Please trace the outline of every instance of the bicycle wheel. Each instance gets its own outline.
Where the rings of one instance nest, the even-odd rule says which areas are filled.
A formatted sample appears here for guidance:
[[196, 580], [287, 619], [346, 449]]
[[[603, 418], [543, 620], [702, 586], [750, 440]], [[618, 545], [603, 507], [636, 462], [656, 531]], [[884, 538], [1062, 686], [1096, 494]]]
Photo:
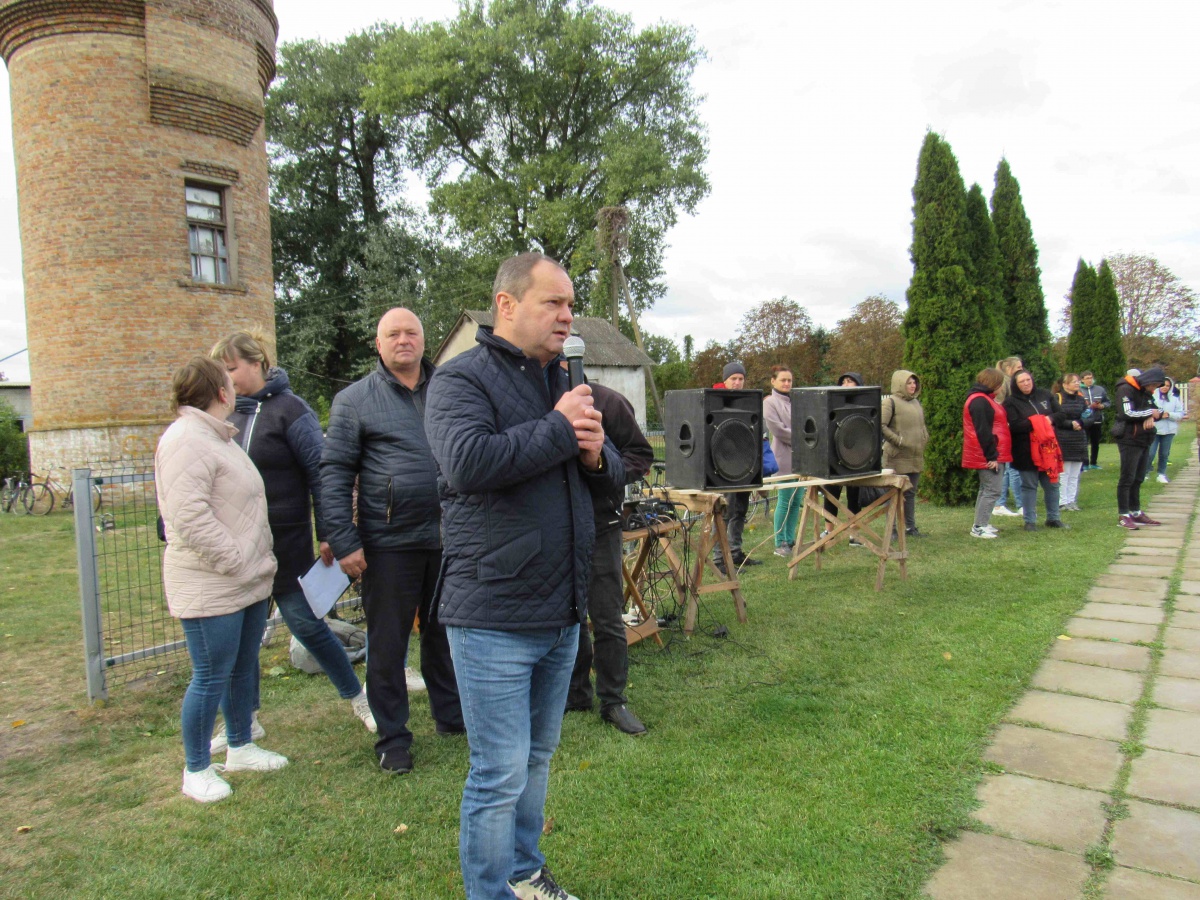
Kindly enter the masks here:
[[103, 501], [103, 496], [100, 487], [97, 485], [92, 485], [92, 504], [93, 512], [98, 512], [101, 508]]
[[54, 509], [55, 498], [52, 490], [44, 483], [31, 485], [23, 496], [24, 507], [28, 513], [37, 516], [43, 516], [49, 514]]
[[11, 511], [15, 514], [20, 515], [24, 515], [28, 514], [28, 505], [29, 485], [25, 484], [21, 484], [17, 490], [12, 502]]

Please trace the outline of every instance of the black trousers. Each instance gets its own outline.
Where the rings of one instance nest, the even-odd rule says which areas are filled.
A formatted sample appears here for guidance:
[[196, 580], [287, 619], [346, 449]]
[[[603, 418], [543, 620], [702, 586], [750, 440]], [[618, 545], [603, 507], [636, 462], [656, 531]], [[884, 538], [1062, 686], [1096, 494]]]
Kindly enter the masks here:
[[[723, 517], [726, 528], [728, 545], [731, 553], [735, 554], [742, 549], [743, 534], [750, 501], [750, 492], [725, 493], [726, 506]], [[718, 545], [713, 552], [713, 558], [719, 561], [723, 560]]]
[[627, 703], [625, 692], [628, 674], [628, 647], [622, 613], [624, 606], [623, 579], [621, 565], [621, 527], [618, 522], [597, 532], [596, 543], [588, 591], [588, 610], [594, 636], [585, 625], [580, 627], [579, 646], [567, 701], [569, 707], [591, 707], [594, 699], [589, 670], [595, 669], [595, 694], [599, 696], [602, 710]]
[[[846, 506], [851, 514], [858, 514], [861, 510], [859, 495], [860, 488], [852, 486], [846, 486]], [[838, 509], [834, 502], [828, 496], [823, 503], [825, 511], [836, 517]], [[836, 485], [825, 488], [832, 497], [841, 499], [842, 485]]]
[[1089, 465], [1095, 466], [1097, 464], [1099, 449], [1102, 442], [1103, 432], [1103, 422], [1095, 424], [1089, 425], [1085, 427], [1090, 447], [1090, 461]]
[[1149, 455], [1149, 446], [1145, 444], [1130, 444], [1117, 442], [1120, 459], [1120, 471], [1117, 488], [1117, 495], [1119, 514], [1135, 513], [1141, 511], [1140, 492], [1142, 482], [1147, 470]]
[[367, 620], [368, 647], [367, 660], [367, 690], [370, 707], [378, 728], [375, 750], [379, 754], [395, 749], [408, 749], [414, 740], [408, 724], [410, 710], [404, 663], [415, 617], [419, 616], [421, 649], [421, 672], [427, 686], [433, 718], [445, 728], [460, 730], [464, 727], [462, 713], [451, 656], [444, 626], [435, 620], [431, 602], [441, 563], [441, 550], [366, 551], [367, 567], [362, 576], [362, 597]]

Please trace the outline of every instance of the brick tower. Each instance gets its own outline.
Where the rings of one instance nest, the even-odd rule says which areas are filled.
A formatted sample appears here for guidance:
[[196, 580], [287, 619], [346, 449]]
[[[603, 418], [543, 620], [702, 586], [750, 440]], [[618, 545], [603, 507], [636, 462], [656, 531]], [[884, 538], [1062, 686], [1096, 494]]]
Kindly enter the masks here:
[[0, 0], [0, 49], [9, 70], [34, 420], [29, 436], [33, 470], [148, 456], [170, 417], [167, 401], [171, 372], [191, 354], [207, 351], [219, 336], [238, 327], [255, 326], [273, 336], [273, 291], [263, 99], [274, 74], [277, 27], [272, 0]]

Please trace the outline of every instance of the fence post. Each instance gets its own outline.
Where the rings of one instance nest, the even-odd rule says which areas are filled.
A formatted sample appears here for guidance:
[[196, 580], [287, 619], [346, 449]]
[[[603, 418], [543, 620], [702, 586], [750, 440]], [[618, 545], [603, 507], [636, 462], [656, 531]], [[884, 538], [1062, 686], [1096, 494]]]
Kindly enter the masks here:
[[94, 520], [91, 499], [92, 484], [90, 468], [72, 469], [74, 519], [81, 606], [86, 675], [88, 696], [91, 701], [108, 699], [103, 656], [103, 641], [98, 574], [96, 565]]

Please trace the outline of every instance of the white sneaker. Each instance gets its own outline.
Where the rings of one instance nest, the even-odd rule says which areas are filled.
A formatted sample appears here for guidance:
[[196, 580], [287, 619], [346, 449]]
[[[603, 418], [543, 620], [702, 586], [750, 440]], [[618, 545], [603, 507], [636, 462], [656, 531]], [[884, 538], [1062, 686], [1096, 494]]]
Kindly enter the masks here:
[[355, 697], [350, 700], [352, 710], [357, 717], [361, 719], [369, 732], [373, 734], [377, 733], [377, 726], [370, 708], [365, 688]]
[[422, 692], [427, 690], [426, 684], [420, 673], [409, 667], [405, 667], [407, 689], [409, 693]]
[[508, 883], [515, 896], [521, 900], [580, 900], [558, 886], [548, 868], [544, 866], [529, 878], [518, 882], [509, 881]]
[[1158, 483], [1166, 484], [1170, 483], [1168, 478], [1163, 474], [1159, 474], [1156, 479]]
[[1004, 505], [995, 506], [992, 512], [993, 515], [1014, 517], [1015, 516], [1021, 516], [1022, 514], [1019, 510], [1014, 512], [1010, 510]]
[[792, 549], [790, 545], [782, 544], [775, 548], [774, 555], [785, 558], [791, 557]]
[[[210, 744], [210, 755], [225, 751], [228, 747], [228, 742], [226, 726], [223, 724], [220, 730], [214, 736]], [[258, 718], [258, 711], [254, 711], [252, 715], [251, 728], [251, 742], [258, 741], [266, 737], [266, 733]]]
[[972, 537], [984, 539], [993, 539], [997, 538], [997, 532], [994, 530], [988, 530], [989, 526], [973, 526], [970, 533]]
[[[226, 728], [223, 724], [221, 730], [215, 734], [210, 743], [210, 755], [225, 751], [228, 747], [228, 741]], [[266, 734], [265, 730], [258, 720], [258, 711], [254, 711], [252, 715], [251, 730], [251, 741], [255, 742], [265, 738]]]
[[190, 772], [185, 768], [183, 773], [182, 788], [182, 794], [203, 803], [215, 802], [228, 797], [232, 792], [231, 786], [218, 774], [219, 770], [218, 765], [211, 764], [207, 768], [198, 772]]
[[987, 531], [996, 536], [999, 533], [997, 528], [989, 524], [984, 526], [980, 526], [982, 529]]
[[287, 757], [259, 747], [252, 742], [240, 747], [229, 747], [226, 758], [225, 771], [270, 771], [280, 769], [288, 764]]

